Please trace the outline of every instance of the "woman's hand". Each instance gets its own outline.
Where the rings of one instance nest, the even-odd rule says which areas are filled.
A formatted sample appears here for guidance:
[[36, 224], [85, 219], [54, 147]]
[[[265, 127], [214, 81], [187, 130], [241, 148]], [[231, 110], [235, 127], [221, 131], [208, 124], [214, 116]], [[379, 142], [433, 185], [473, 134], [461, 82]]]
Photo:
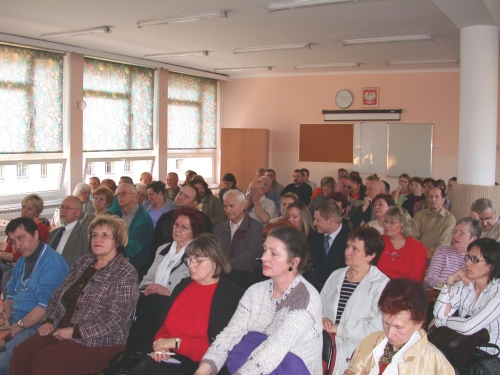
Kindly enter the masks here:
[[323, 318], [323, 329], [328, 332], [332, 333], [336, 333], [338, 325], [334, 324], [331, 320], [327, 318]]
[[74, 329], [71, 327], [67, 327], [69, 328], [63, 328], [58, 330], [53, 333], [53, 336], [60, 341], [67, 340], [71, 339], [73, 334]]
[[46, 323], [44, 324], [38, 328], [38, 332], [40, 336], [47, 336], [53, 334], [53, 333], [55, 329], [53, 324], [51, 323]]
[[158, 350], [154, 352], [153, 352], [150, 354], [151, 358], [157, 362], [161, 362], [163, 360], [168, 360], [170, 357], [170, 355], [166, 354], [167, 350]]
[[470, 281], [466, 275], [466, 269], [459, 269], [459, 270], [449, 276], [447, 280], [446, 284], [452, 286], [457, 282], [460, 281], [464, 282], [465, 285], [469, 285]]
[[161, 338], [153, 342], [153, 348], [154, 352], [151, 353], [151, 358], [157, 362], [161, 362], [163, 359], [167, 359], [171, 356], [164, 353], [169, 352], [171, 351], [169, 350], [175, 348], [175, 343], [176, 339], [174, 338]]
[[149, 284], [144, 290], [144, 295], [148, 296], [149, 295], [154, 294], [158, 294], [166, 296], [170, 296], [171, 295], [171, 291], [165, 287], [160, 284]]
[[200, 364], [197, 370], [194, 375], [210, 375], [212, 372], [212, 368], [209, 364], [205, 363], [201, 363], [203, 364]]

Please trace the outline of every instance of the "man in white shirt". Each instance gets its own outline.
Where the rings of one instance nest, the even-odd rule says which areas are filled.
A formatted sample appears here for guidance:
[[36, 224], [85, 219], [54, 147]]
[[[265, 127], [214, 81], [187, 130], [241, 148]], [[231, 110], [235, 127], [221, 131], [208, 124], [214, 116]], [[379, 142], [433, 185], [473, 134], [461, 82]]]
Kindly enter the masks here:
[[82, 212], [82, 202], [77, 196], [68, 196], [62, 201], [60, 208], [60, 220], [64, 225], [52, 231], [49, 235], [47, 244], [61, 254], [68, 264], [70, 266], [78, 259], [82, 256], [89, 253], [88, 236], [86, 228], [81, 225], [78, 220]]
[[250, 183], [249, 187], [249, 191], [247, 194], [247, 199], [245, 207], [246, 210], [251, 217], [263, 224], [267, 224], [269, 220], [275, 217], [276, 213], [276, 206], [274, 202], [269, 199], [265, 198], [264, 187], [264, 182], [257, 180], [255, 180]]
[[276, 206], [276, 210], [275, 217], [278, 217], [281, 213], [280, 209], [281, 203], [281, 196], [277, 193], [275, 193], [271, 191], [272, 183], [271, 179], [265, 176], [259, 177], [259, 181], [262, 181], [264, 185], [264, 196], [274, 202]]

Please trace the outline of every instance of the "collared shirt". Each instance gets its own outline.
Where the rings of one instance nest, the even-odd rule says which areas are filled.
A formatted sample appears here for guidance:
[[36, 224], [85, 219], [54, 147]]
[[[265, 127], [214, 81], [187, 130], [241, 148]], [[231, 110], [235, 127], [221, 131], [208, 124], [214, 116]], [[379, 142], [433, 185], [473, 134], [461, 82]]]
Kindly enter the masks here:
[[60, 255], [63, 251], [67, 241], [72, 231], [78, 222], [76, 221], [73, 222], [64, 226], [64, 231], [61, 238], [56, 250]]
[[415, 237], [417, 239], [424, 244], [427, 249], [436, 248], [440, 246], [445, 246], [450, 245], [452, 237], [451, 232], [456, 224], [456, 220], [454, 216], [443, 207], [442, 207], [435, 216], [431, 212], [429, 208], [418, 212], [414, 217], [417, 229]]
[[136, 213], [139, 208], [139, 204], [137, 203], [128, 214], [125, 214], [122, 209], [122, 217], [121, 217], [126, 223], [128, 229], [132, 223]]
[[245, 217], [245, 215], [243, 215], [242, 219], [237, 223], [233, 223], [231, 220], [229, 221], [231, 233], [231, 241], [232, 241], [234, 234], [238, 229], [241, 225], [241, 224]]
[[[338, 229], [330, 234], [328, 234], [330, 237], [329, 243], [329, 247], [331, 247], [333, 242], [335, 239], [337, 235], [338, 235], [342, 228], [342, 223], [340, 223], [340, 225]], [[326, 234], [325, 235], [326, 237]]]

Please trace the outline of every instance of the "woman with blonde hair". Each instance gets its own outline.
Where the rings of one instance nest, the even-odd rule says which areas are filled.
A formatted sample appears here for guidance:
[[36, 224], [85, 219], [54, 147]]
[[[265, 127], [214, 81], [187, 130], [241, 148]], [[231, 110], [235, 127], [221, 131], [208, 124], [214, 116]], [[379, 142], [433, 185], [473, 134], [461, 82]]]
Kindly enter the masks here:
[[284, 218], [286, 219], [296, 226], [305, 236], [307, 238], [310, 232], [313, 231], [313, 221], [310, 214], [309, 210], [305, 204], [301, 202], [296, 202], [289, 205], [285, 211]]

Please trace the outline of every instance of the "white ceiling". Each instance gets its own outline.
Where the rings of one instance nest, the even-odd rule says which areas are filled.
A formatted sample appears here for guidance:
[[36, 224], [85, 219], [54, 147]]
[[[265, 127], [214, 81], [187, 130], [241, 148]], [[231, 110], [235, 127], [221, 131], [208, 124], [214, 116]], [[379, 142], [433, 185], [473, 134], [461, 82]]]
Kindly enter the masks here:
[[[460, 33], [458, 27], [480, 24], [499, 25], [500, 15], [500, 0], [385, 0], [327, 5], [269, 13], [265, 10], [268, 4], [290, 0], [89, 0], [85, 1], [65, 0], [0, 0], [0, 33], [38, 39], [41, 34], [68, 31], [100, 26], [112, 26], [112, 33], [58, 38], [53, 42], [140, 58], [150, 54], [208, 50], [209, 57], [180, 57], [156, 60], [162, 62], [211, 72], [219, 68], [272, 66], [272, 71], [258, 75], [290, 74], [305, 73], [294, 69], [296, 65], [328, 63], [361, 63], [361, 68], [336, 68], [308, 70], [309, 72], [350, 71], [386, 71], [408, 69], [458, 68], [456, 64], [417, 65], [386, 67], [386, 61], [394, 60], [459, 59]], [[226, 9], [229, 18], [223, 18], [157, 26], [140, 29], [136, 27], [136, 21]], [[435, 41], [402, 42], [342, 47], [342, 40], [417, 34], [433, 34]], [[232, 53], [234, 48], [286, 44], [311, 43], [311, 49], [237, 54]]]

